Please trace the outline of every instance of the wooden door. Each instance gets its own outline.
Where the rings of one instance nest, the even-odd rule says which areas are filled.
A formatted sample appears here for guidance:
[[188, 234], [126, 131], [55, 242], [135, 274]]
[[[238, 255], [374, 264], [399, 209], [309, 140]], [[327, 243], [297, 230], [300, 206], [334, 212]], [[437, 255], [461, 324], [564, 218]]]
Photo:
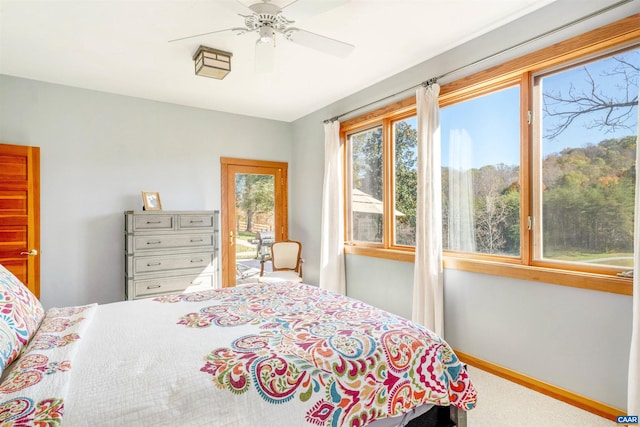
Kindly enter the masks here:
[[[272, 188], [273, 206], [271, 214], [273, 219], [269, 226], [274, 235], [276, 241], [284, 240], [288, 238], [287, 163], [230, 158], [221, 158], [221, 182], [222, 206], [221, 213], [222, 287], [232, 287], [236, 285], [237, 261], [236, 251], [239, 241], [238, 231], [246, 235], [250, 234], [254, 231], [247, 231], [248, 217], [242, 224], [238, 214], [243, 210], [240, 204], [236, 184], [239, 178], [248, 177], [266, 177]], [[248, 248], [249, 253], [254, 249]]]
[[14, 274], [39, 298], [40, 294], [40, 192], [39, 183], [40, 155], [38, 147], [20, 146], [4, 144], [0, 144], [0, 263]]

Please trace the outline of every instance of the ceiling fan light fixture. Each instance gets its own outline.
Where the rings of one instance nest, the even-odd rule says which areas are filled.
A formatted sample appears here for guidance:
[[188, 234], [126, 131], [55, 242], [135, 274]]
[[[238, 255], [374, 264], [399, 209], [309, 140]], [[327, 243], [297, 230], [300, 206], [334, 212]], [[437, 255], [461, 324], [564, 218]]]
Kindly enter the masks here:
[[207, 47], [201, 45], [196, 52], [193, 57], [195, 65], [195, 74], [201, 76], [219, 79], [223, 79], [231, 70], [231, 59], [232, 53], [227, 52], [220, 50]]
[[259, 36], [258, 43], [273, 43], [274, 41], [274, 32], [272, 28], [268, 25], [265, 25], [259, 28]]

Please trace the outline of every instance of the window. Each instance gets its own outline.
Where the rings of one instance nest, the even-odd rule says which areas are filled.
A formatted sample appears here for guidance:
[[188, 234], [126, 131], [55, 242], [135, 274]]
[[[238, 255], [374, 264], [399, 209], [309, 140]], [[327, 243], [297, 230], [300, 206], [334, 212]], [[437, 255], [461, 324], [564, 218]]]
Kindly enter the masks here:
[[441, 109], [443, 237], [443, 249], [448, 250], [497, 255], [520, 256], [520, 86], [513, 86], [449, 106]]
[[[615, 275], [633, 268], [633, 237], [640, 50], [640, 31], [632, 16], [604, 27], [440, 87], [442, 154], [443, 245], [446, 267], [626, 294], [631, 294], [631, 281]], [[345, 252], [413, 262], [415, 242], [417, 132], [414, 97], [340, 124], [346, 145], [345, 167], [347, 203]]]
[[543, 71], [534, 77], [534, 114], [541, 118], [537, 123], [534, 140], [536, 177], [533, 182], [535, 207], [534, 217], [538, 224], [534, 229], [534, 261], [567, 265], [571, 268], [592, 270], [612, 268], [633, 269], [633, 237], [637, 127], [638, 79], [640, 72], [640, 48], [618, 52], [552, 71]]
[[413, 251], [415, 246], [417, 173], [417, 122], [414, 108], [400, 113], [395, 111], [381, 120], [358, 127], [353, 131], [345, 130], [347, 167], [346, 177], [347, 211], [346, 241], [353, 245], [365, 247], [390, 248], [406, 251]]
[[383, 180], [382, 163], [383, 159], [382, 140], [382, 126], [372, 128], [349, 135], [349, 155], [351, 167], [350, 172], [351, 181], [350, 206], [350, 227], [348, 228], [350, 240], [373, 243], [383, 243]]

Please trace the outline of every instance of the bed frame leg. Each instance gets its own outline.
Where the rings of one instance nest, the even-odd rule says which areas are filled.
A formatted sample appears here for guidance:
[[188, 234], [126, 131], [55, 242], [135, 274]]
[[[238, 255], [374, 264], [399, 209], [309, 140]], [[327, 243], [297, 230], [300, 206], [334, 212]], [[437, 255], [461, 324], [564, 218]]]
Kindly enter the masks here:
[[455, 424], [456, 427], [467, 427], [467, 413], [459, 408], [456, 407], [452, 405], [452, 406], [448, 407], [450, 408], [450, 413], [451, 419]]

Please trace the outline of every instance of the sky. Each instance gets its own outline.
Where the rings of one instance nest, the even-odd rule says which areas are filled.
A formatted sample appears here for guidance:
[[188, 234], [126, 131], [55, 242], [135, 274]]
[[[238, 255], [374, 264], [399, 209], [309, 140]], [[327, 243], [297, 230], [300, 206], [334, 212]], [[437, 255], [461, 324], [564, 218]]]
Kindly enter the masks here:
[[[471, 149], [471, 167], [477, 168], [487, 165], [505, 164], [511, 166], [519, 165], [520, 151], [519, 106], [519, 88], [513, 87], [441, 109], [442, 160], [443, 166], [451, 166], [454, 159], [449, 159], [450, 136], [454, 130], [464, 129], [469, 136]], [[605, 130], [587, 129], [585, 125], [591, 119], [587, 116], [582, 117], [552, 141], [543, 141], [543, 155], [560, 152], [564, 148], [596, 144], [607, 138], [617, 138], [637, 134], [637, 106], [636, 111], [630, 118], [636, 126], [632, 129], [623, 129], [607, 134]], [[566, 94], [572, 81], [576, 91], [591, 90], [582, 67], [578, 67], [546, 76], [542, 80], [543, 90]], [[626, 89], [627, 85], [621, 79], [601, 76], [602, 70], [612, 67], [613, 59], [604, 59], [586, 65], [597, 83], [606, 92], [622, 96], [621, 88]], [[625, 57], [635, 65], [640, 66], [640, 50], [626, 52]], [[638, 87], [636, 78], [633, 96], [637, 96]]]
[[486, 165], [493, 165], [501, 163], [509, 165], [518, 165], [520, 153], [519, 102], [519, 91], [518, 87], [514, 87], [447, 107], [440, 110], [440, 115], [442, 146], [442, 166], [451, 166], [457, 159], [449, 159], [450, 138], [454, 130], [465, 130], [470, 139], [471, 155], [471, 166], [476, 168]]

